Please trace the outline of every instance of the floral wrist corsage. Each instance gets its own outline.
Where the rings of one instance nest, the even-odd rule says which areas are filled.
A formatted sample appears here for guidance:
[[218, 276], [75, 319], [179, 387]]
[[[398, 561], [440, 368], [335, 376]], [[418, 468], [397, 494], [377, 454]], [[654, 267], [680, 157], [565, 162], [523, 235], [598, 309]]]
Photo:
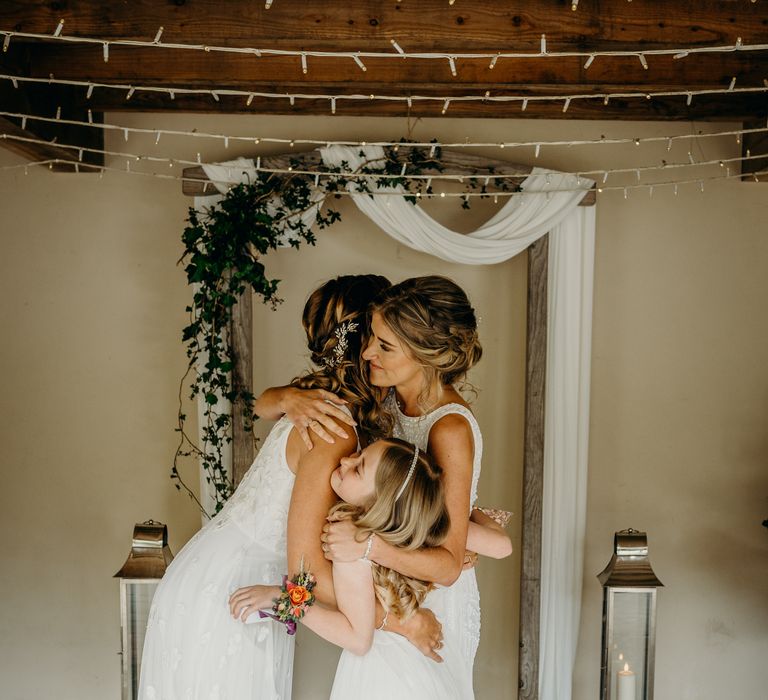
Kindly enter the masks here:
[[306, 613], [307, 609], [315, 602], [315, 597], [312, 592], [317, 582], [315, 577], [309, 571], [305, 571], [302, 561], [299, 572], [293, 580], [288, 580], [287, 574], [283, 579], [280, 596], [273, 600], [272, 612], [259, 611], [260, 617], [270, 617], [286, 625], [288, 635], [295, 635], [297, 624]]

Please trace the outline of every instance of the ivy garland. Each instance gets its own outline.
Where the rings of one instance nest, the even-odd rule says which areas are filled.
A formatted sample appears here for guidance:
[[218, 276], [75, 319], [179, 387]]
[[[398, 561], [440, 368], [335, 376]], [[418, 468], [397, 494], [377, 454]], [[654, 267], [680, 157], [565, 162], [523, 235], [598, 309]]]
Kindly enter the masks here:
[[[402, 164], [407, 164], [409, 174], [422, 174], [426, 171], [442, 171], [440, 146], [418, 148], [401, 141], [408, 148], [386, 147], [383, 161], [365, 161], [356, 172], [376, 174], [378, 178], [348, 178], [349, 164], [344, 161], [338, 169], [320, 164], [316, 170], [323, 175], [318, 187], [310, 176], [259, 172], [254, 182], [233, 186], [218, 203], [201, 212], [191, 207], [182, 238], [185, 249], [178, 263], [184, 263], [188, 282], [194, 289], [192, 305], [186, 307], [190, 322], [181, 332], [189, 364], [180, 382], [177, 432], [181, 435], [170, 473], [178, 490], [184, 489], [206, 515], [210, 517], [199, 500], [180, 475], [179, 464], [182, 458], [191, 457], [199, 460], [208, 483], [212, 485], [215, 499], [214, 514], [219, 512], [233, 492], [234, 484], [223, 463], [224, 451], [232, 441], [232, 406], [242, 411], [247, 429], [252, 430], [257, 417], [253, 412], [253, 395], [233, 384], [230, 327], [234, 307], [239, 297], [249, 289], [274, 309], [282, 300], [277, 296], [278, 280], [267, 277], [263, 257], [287, 240], [292, 247], [299, 248], [302, 243], [314, 245], [316, 237], [300, 216], [315, 208], [313, 225], [321, 230], [340, 220], [340, 213], [328, 206], [328, 198], [339, 199], [352, 180], [361, 191], [373, 194], [377, 188], [400, 186], [405, 191], [407, 200], [415, 204], [418, 194], [432, 194], [432, 188], [423, 180], [413, 180], [402, 176]], [[187, 432], [183, 401], [184, 388], [188, 382], [192, 401], [202, 395], [205, 406], [199, 441]], [[486, 184], [475, 177], [467, 177], [464, 183], [466, 189], [486, 195]], [[316, 199], [320, 186], [324, 196], [320, 202]], [[462, 206], [469, 209], [469, 198], [463, 198]], [[291, 160], [292, 167], [299, 168], [299, 161]]]

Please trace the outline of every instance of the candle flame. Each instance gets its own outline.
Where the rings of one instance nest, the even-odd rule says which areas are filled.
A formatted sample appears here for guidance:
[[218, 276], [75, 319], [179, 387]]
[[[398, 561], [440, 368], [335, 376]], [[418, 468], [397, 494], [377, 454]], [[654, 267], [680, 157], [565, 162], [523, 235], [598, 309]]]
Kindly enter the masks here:
[[629, 671], [629, 668], [628, 663], [625, 663], [624, 666], [624, 671], [627, 672]]
[[622, 661], [623, 661], [624, 658], [623, 653], [620, 653], [619, 656], [619, 660]]

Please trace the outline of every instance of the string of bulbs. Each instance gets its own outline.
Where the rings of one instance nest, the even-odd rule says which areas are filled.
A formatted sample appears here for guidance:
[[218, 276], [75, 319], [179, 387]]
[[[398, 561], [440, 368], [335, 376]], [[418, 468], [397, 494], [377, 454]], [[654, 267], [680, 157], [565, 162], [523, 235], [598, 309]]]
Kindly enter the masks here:
[[404, 103], [410, 108], [414, 102], [435, 102], [442, 103], [441, 113], [445, 115], [452, 103], [474, 102], [495, 103], [519, 103], [523, 112], [530, 102], [563, 102], [562, 113], [566, 112], [573, 101], [602, 99], [604, 105], [608, 105], [611, 99], [650, 99], [664, 97], [685, 97], [687, 106], [691, 105], [694, 96], [707, 95], [768, 93], [768, 79], [764, 79], [763, 86], [736, 87], [736, 77], [732, 78], [727, 87], [719, 88], [654, 91], [609, 92], [550, 95], [493, 95], [489, 89], [482, 95], [407, 95], [359, 94], [337, 93], [264, 92], [225, 88], [207, 88], [163, 87], [151, 85], [107, 83], [68, 79], [57, 79], [52, 74], [47, 78], [5, 74], [0, 74], [0, 79], [9, 80], [16, 88], [21, 83], [56, 84], [86, 88], [86, 98], [90, 99], [95, 88], [118, 90], [125, 92], [125, 101], [130, 100], [136, 92], [166, 93], [173, 101], [177, 95], [208, 95], [217, 103], [222, 96], [246, 97], [246, 107], [250, 106], [255, 98], [288, 100], [292, 107], [296, 100], [328, 100], [331, 114], [336, 114], [337, 101], [384, 101]]
[[[764, 154], [752, 155], [749, 151], [744, 155], [723, 159], [696, 161], [689, 150], [688, 162], [668, 163], [635, 167], [607, 169], [582, 170], [577, 172], [555, 171], [545, 173], [548, 184], [550, 175], [569, 175], [575, 177], [578, 185], [582, 177], [601, 181], [597, 191], [601, 191], [610, 176], [634, 174], [637, 179], [637, 183], [641, 185], [642, 175], [662, 170], [719, 165], [730, 176], [730, 164], [765, 158]], [[171, 158], [154, 155], [140, 154], [66, 144], [55, 143], [56, 147], [77, 152], [77, 162], [58, 159], [73, 166], [79, 171], [79, 164], [83, 162], [83, 154], [90, 153], [126, 159], [126, 168], [130, 171], [130, 162], [162, 163], [170, 167], [179, 166], [193, 166], [202, 164], [199, 152], [195, 161], [181, 158]], [[286, 168], [263, 167], [261, 161], [261, 157], [257, 156], [254, 163], [255, 172], [282, 175], [298, 175], [314, 177], [316, 186], [322, 177], [335, 177], [342, 176], [349, 179], [372, 180], [392, 179], [393, 174], [384, 172], [378, 173], [362, 172], [351, 170], [337, 172], [331, 171], [311, 170], [290, 166]], [[484, 181], [486, 185], [510, 179], [519, 179], [521, 174], [497, 174], [481, 175], [433, 173], [408, 173], [408, 162], [402, 164], [399, 177], [416, 181], [426, 181], [428, 188], [433, 180], [451, 182], [462, 182], [466, 179], [471, 178]], [[7, 139], [17, 142], [51, 146], [51, 142], [42, 139], [11, 134], [0, 134], [0, 139]], [[85, 163], [84, 167], [92, 170], [103, 167]]]
[[[617, 191], [622, 191], [626, 200], [632, 190], [646, 190], [651, 198], [655, 190], [671, 186], [677, 197], [680, 186], [696, 184], [701, 192], [705, 192], [705, 182], [724, 181], [743, 177], [738, 173], [727, 173], [722, 175], [642, 184], [601, 186], [597, 188], [598, 193]], [[470, 198], [492, 198], [496, 202], [502, 197], [564, 193], [587, 192], [583, 188], [553, 188], [544, 192], [532, 191], [502, 191], [491, 194], [479, 192], [469, 192], [459, 193], [455, 192], [425, 193], [418, 192], [413, 195], [418, 199], [432, 199], [461, 198], [466, 201]], [[185, 182], [201, 182], [197, 179], [166, 173], [149, 172], [140, 170], [124, 169], [108, 166], [86, 166], [92, 171], [97, 168], [100, 180], [105, 172], [111, 172]], [[52, 170], [55, 165], [72, 165], [71, 161], [54, 158], [28, 163], [0, 166], [0, 172], [23, 169], [26, 175], [30, 168], [45, 166]], [[768, 168], [751, 174], [756, 182], [759, 177], [768, 176]], [[386, 197], [391, 196], [402, 196], [401, 192], [376, 192], [376, 196]], [[344, 196], [354, 194], [340, 189], [336, 194]]]
[[91, 113], [88, 121], [64, 118], [61, 114], [61, 109], [57, 108], [56, 116], [47, 117], [37, 114], [0, 110], [0, 117], [20, 119], [24, 130], [28, 121], [37, 121], [95, 128], [105, 131], [121, 132], [127, 142], [129, 134], [148, 135], [154, 136], [157, 144], [162, 136], [177, 136], [218, 140], [228, 148], [230, 142], [281, 144], [292, 147], [308, 145], [318, 147], [335, 145], [357, 147], [373, 146], [394, 147], [485, 148], [534, 148], [537, 158], [542, 148], [565, 146], [590, 146], [600, 144], [617, 145], [634, 144], [638, 146], [649, 143], [665, 142], [669, 152], [674, 142], [690, 139], [731, 136], [735, 136], [738, 144], [744, 135], [768, 132], [768, 120], [765, 127], [731, 129], [722, 131], [639, 137], [626, 137], [572, 140], [504, 141], [424, 141], [407, 142], [378, 140], [368, 141], [316, 139], [226, 134], [192, 130], [134, 127], [102, 122], [94, 122]]
[[3, 50], [7, 51], [12, 38], [29, 39], [81, 44], [101, 45], [105, 62], [109, 61], [109, 46], [115, 46], [203, 51], [209, 53], [221, 53], [260, 56], [285, 56], [298, 58], [301, 62], [303, 74], [308, 72], [308, 58], [340, 58], [353, 60], [363, 73], [368, 70], [362, 59], [402, 59], [429, 60], [446, 62], [452, 74], [457, 75], [456, 61], [461, 60], [489, 60], [488, 68], [493, 69], [500, 59], [585, 58], [585, 68], [589, 67], [597, 57], [636, 57], [644, 69], [648, 69], [647, 56], [671, 56], [675, 59], [681, 59], [693, 54], [747, 52], [768, 50], [768, 44], [745, 44], [739, 36], [735, 43], [725, 45], [632, 50], [585, 51], [581, 50], [548, 51], [546, 33], [540, 35], [539, 51], [459, 52], [413, 52], [404, 50], [396, 39], [389, 39], [393, 51], [344, 51], [284, 49], [259, 47], [241, 47], [162, 41], [164, 26], [158, 28], [153, 39], [111, 39], [63, 34], [65, 20], [61, 19], [52, 33], [48, 34], [10, 30], [0, 30], [0, 34], [4, 35]]

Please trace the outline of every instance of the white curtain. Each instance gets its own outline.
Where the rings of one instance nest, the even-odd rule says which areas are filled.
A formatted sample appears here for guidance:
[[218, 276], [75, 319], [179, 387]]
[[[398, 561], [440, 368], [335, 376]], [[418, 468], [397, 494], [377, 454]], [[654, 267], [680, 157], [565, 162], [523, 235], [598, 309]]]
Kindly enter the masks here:
[[550, 233], [549, 248], [547, 361], [546, 374], [544, 469], [542, 515], [539, 693], [540, 700], [570, 700], [579, 627], [585, 533], [591, 353], [592, 302], [595, 218], [595, 207], [578, 207]]
[[[497, 214], [470, 234], [458, 234], [435, 221], [422, 208], [407, 201], [398, 187], [383, 190], [372, 186], [373, 195], [359, 191], [354, 182], [348, 187], [356, 206], [389, 235], [405, 245], [449, 261], [470, 264], [494, 264], [516, 256], [543, 235], [549, 232], [548, 321], [543, 504], [539, 681], [539, 700], [570, 700], [580, 613], [586, 501], [587, 450], [588, 442], [591, 327], [595, 218], [594, 208], [577, 206], [594, 182], [574, 176], [535, 169], [522, 184], [523, 194], [510, 196]], [[365, 161], [370, 168], [383, 161], [384, 151], [379, 147], [356, 148], [333, 146], [320, 150], [325, 164], [340, 167], [343, 161], [353, 171]], [[208, 176], [222, 193], [234, 182], [247, 181], [255, 176], [254, 161], [243, 160], [216, 166], [203, 166]]]

